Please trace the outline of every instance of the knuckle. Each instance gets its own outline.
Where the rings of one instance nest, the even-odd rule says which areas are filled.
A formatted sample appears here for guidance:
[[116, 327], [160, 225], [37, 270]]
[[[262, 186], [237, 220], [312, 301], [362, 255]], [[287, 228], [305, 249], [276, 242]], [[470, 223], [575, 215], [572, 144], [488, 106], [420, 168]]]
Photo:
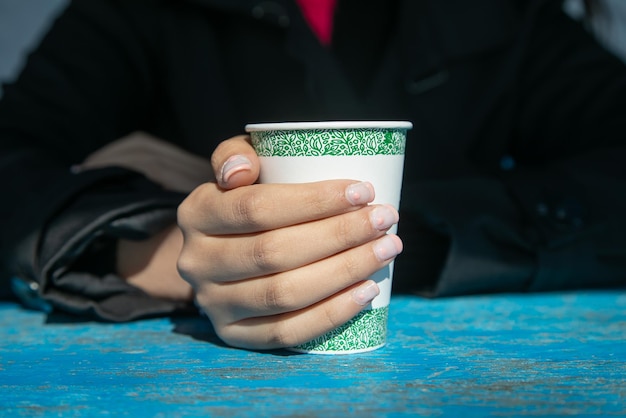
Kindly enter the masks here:
[[339, 312], [330, 305], [326, 303], [323, 307], [323, 313], [322, 317], [323, 321], [327, 324], [326, 329], [331, 330], [335, 329], [339, 327], [344, 324], [346, 320], [344, 320], [340, 317]]
[[176, 267], [178, 272], [183, 279], [189, 280], [195, 276], [195, 274], [198, 270], [198, 264], [196, 260], [188, 255], [188, 253], [183, 251], [178, 258], [176, 262]]
[[251, 259], [255, 267], [262, 272], [269, 273], [278, 272], [280, 269], [280, 252], [277, 247], [278, 245], [275, 239], [271, 235], [265, 234], [260, 234], [254, 241]]
[[237, 346], [243, 347], [243, 344], [240, 343], [235, 332], [234, 333], [232, 327], [220, 323], [211, 318], [212, 325], [217, 336], [224, 342], [229, 345], [235, 347], [239, 347]]
[[352, 252], [347, 252], [341, 266], [344, 277], [351, 283], [363, 279], [363, 258], [355, 256]]
[[213, 323], [214, 330], [219, 338], [227, 344], [236, 347], [252, 349], [273, 349], [294, 346], [302, 342], [295, 330], [285, 322], [277, 322], [260, 335], [255, 336], [243, 330], [236, 324], [225, 324]]
[[349, 216], [339, 216], [337, 220], [337, 224], [335, 230], [335, 235], [337, 240], [339, 244], [345, 248], [352, 248], [360, 244], [361, 242], [360, 238], [358, 233], [359, 227], [355, 225], [353, 217], [348, 215]]
[[266, 206], [264, 202], [265, 200], [261, 194], [251, 190], [241, 193], [241, 196], [233, 203], [232, 210], [234, 219], [241, 225], [255, 230], [261, 228], [263, 223], [262, 218], [263, 210]]
[[354, 208], [347, 201], [345, 197], [345, 189], [348, 185], [343, 181], [334, 181], [331, 183], [323, 182], [318, 184], [318, 186], [303, 199], [306, 203], [307, 206], [314, 214], [323, 216], [334, 215], [345, 212], [347, 210], [352, 211]]
[[303, 342], [299, 337], [298, 333], [288, 323], [284, 322], [277, 322], [272, 328], [267, 337], [267, 345], [271, 347], [287, 347], [294, 346]]
[[189, 197], [183, 201], [177, 208], [176, 215], [178, 224], [181, 228], [185, 228], [188, 223], [189, 223], [189, 219], [191, 215], [191, 210], [189, 201]]
[[193, 229], [194, 223], [198, 221], [203, 213], [214, 213], [215, 211], [211, 204], [214, 200], [206, 196], [211, 194], [211, 188], [205, 184], [199, 186], [190, 193], [187, 196], [178, 206], [176, 212], [176, 217], [178, 225], [183, 229]]
[[263, 296], [263, 303], [266, 308], [273, 311], [290, 311], [295, 309], [293, 294], [289, 281], [282, 279], [273, 280], [268, 283]]
[[327, 190], [314, 189], [311, 193], [307, 194], [303, 200], [305, 204], [305, 207], [309, 208], [310, 211], [315, 214], [325, 214], [332, 213], [334, 209], [333, 203], [335, 202], [334, 196], [329, 197]]

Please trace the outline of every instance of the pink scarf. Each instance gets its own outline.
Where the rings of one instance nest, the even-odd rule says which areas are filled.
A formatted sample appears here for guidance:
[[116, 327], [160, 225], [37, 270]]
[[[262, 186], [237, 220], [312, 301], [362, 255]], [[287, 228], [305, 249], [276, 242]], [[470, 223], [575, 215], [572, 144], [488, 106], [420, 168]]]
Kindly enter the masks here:
[[331, 45], [333, 26], [333, 16], [337, 0], [295, 0], [300, 7], [303, 15], [307, 21], [313, 32], [317, 37], [322, 45], [327, 46]]

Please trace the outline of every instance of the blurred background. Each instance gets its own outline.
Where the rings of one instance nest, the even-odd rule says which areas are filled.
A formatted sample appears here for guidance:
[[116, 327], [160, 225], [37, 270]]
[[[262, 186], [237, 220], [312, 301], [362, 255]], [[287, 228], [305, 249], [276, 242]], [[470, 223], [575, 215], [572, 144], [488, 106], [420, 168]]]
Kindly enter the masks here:
[[[70, 0], [0, 0], [0, 83], [4, 83], [12, 80], [20, 70], [24, 62], [25, 56], [37, 43], [53, 19], [67, 4]], [[0, 85], [0, 96], [3, 89]]]
[[575, 19], [583, 22], [589, 31], [595, 34], [600, 42], [607, 48], [617, 55], [626, 62], [626, 0], [565, 0], [563, 4], [564, 10]]
[[[23, 65], [26, 55], [34, 48], [53, 20], [69, 2], [69, 0], [0, 0], [0, 83], [4, 83], [12, 81]], [[563, 9], [574, 19], [582, 22], [609, 49], [619, 56], [626, 62], [626, 0], [563, 0]], [[0, 97], [3, 89], [0, 84]]]

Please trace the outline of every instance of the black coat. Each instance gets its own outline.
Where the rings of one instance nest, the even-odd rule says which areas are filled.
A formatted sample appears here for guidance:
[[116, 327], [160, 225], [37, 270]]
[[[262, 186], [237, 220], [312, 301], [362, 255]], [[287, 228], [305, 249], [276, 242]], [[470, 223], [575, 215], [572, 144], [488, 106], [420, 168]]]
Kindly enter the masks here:
[[171, 312], [177, 305], [152, 299], [113, 275], [112, 247], [116, 237], [145, 237], [174, 220], [175, 209], [185, 195], [164, 190], [137, 173], [117, 167], [73, 173], [71, 167], [102, 146], [135, 130], [145, 131], [202, 156], [209, 156], [218, 142], [242, 132], [245, 123], [292, 120], [387, 119], [413, 121], [415, 128], [409, 133], [399, 229], [406, 250], [396, 261], [394, 289], [438, 296], [491, 292], [528, 291], [625, 285], [626, 272], [626, 68], [561, 12], [558, 0], [404, 0], [385, 2], [384, 9], [370, 1], [340, 1], [333, 51], [320, 46], [304, 22], [294, 2], [287, 0], [93, 0], [73, 2], [32, 56], [16, 84], [6, 87], [0, 110], [0, 174], [3, 179], [1, 284], [7, 290], [10, 282], [24, 302], [117, 320]]

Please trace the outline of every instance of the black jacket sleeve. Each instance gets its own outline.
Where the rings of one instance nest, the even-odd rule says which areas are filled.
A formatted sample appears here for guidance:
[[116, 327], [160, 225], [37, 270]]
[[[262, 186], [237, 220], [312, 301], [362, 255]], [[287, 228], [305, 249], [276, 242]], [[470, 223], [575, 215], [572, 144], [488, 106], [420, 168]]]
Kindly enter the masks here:
[[[0, 107], [0, 175], [2, 179], [3, 203], [0, 208], [1, 235], [0, 250], [0, 282], [2, 295], [7, 296], [10, 288], [27, 305], [47, 309], [59, 308], [65, 311], [110, 320], [124, 320], [174, 312], [186, 306], [152, 298], [115, 275], [113, 254], [117, 238], [142, 239], [175, 222], [175, 211], [183, 196], [163, 189], [138, 173], [116, 167], [78, 172], [72, 168], [83, 161], [87, 155], [109, 142], [148, 125], [156, 101], [146, 49], [132, 32], [133, 25], [113, 7], [114, 2], [74, 2], [61, 17], [28, 62], [16, 83], [6, 87]], [[102, 26], [107, 19], [119, 21], [117, 25]]]
[[[35, 229], [22, 240], [23, 228], [9, 226], [8, 236], [17, 237], [16, 244], [2, 252], [7, 261], [4, 265], [12, 266], [10, 276], [14, 293], [28, 306], [46, 310], [57, 308], [66, 312], [113, 321], [129, 320], [149, 316], [172, 313], [189, 309], [185, 304], [155, 299], [127, 283], [115, 274], [115, 246], [118, 239], [142, 240], [175, 223], [176, 207], [183, 197], [177, 193], [164, 191], [140, 174], [119, 168], [107, 168], [69, 175], [65, 184], [68, 188], [55, 194], [56, 199], [46, 203], [51, 213], [49, 218], [40, 218], [38, 223], [43, 225], [42, 230]], [[30, 208], [23, 211], [34, 220], [43, 214]], [[74, 180], [70, 177], [82, 177]]]

